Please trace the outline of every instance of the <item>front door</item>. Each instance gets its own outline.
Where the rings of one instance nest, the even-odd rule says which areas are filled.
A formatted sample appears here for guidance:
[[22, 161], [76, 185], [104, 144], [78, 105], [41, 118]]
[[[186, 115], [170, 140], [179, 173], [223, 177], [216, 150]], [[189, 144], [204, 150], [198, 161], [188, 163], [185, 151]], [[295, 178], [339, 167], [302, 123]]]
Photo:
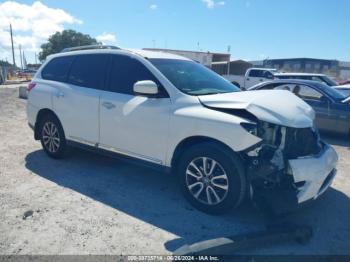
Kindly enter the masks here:
[[[100, 147], [109, 150], [126, 155], [159, 164], [163, 163], [166, 157], [167, 139], [168, 141], [170, 111], [172, 106], [170, 98], [159, 82], [149, 70], [139, 61], [126, 55], [112, 55], [110, 77], [108, 84], [109, 90], [102, 92], [100, 103]], [[148, 97], [135, 95], [133, 91], [133, 86], [136, 82], [143, 80], [151, 80], [157, 83], [160, 90], [160, 97]]]
[[309, 86], [305, 85], [295, 85], [293, 92], [311, 106], [315, 110], [316, 116], [315, 122], [317, 127], [322, 130], [328, 131], [332, 131], [337, 124], [337, 120], [331, 116], [331, 102], [328, 97], [321, 93], [317, 90]]

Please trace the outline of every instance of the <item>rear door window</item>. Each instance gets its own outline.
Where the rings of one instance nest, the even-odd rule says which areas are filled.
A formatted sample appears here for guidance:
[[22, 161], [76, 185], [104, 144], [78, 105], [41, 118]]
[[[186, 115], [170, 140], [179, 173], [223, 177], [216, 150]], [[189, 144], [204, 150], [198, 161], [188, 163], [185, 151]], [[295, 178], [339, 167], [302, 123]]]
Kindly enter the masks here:
[[288, 91], [293, 92], [295, 85], [291, 84], [280, 84], [274, 87], [276, 88], [273, 89], [278, 90], [284, 90]]
[[41, 74], [43, 79], [48, 80], [50, 80], [62, 82], [66, 82], [67, 80], [69, 70], [74, 59], [74, 56], [67, 56], [63, 57], [60, 57], [54, 58], [50, 61], [48, 63], [43, 69]]
[[77, 55], [73, 63], [69, 74], [68, 81], [70, 83], [79, 86], [94, 89], [104, 89], [104, 82], [106, 74], [106, 66], [108, 61], [109, 55], [107, 54], [88, 54], [86, 55]]

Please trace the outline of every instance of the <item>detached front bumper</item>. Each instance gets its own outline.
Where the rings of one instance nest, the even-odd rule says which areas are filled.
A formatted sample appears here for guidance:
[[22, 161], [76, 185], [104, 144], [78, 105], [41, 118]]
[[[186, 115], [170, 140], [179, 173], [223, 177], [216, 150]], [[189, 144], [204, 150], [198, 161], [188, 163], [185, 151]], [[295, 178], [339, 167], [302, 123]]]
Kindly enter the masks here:
[[292, 175], [295, 183], [297, 185], [297, 199], [299, 204], [309, 200], [312, 200], [317, 198], [327, 190], [330, 186], [336, 174], [336, 165], [338, 161], [338, 156], [335, 150], [331, 146], [324, 144], [323, 148], [320, 153], [316, 156], [299, 158], [288, 161], [290, 169], [288, 173]]

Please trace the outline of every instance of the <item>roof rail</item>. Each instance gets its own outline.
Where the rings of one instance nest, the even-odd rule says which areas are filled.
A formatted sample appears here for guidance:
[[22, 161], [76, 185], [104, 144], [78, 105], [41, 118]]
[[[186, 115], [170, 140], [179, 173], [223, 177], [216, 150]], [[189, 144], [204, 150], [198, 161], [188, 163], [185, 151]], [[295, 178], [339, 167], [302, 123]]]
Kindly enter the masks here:
[[103, 49], [120, 49], [120, 48], [116, 46], [106, 45], [87, 45], [85, 46], [81, 46], [65, 48], [61, 51], [61, 53], [66, 52], [76, 51], [83, 50]]

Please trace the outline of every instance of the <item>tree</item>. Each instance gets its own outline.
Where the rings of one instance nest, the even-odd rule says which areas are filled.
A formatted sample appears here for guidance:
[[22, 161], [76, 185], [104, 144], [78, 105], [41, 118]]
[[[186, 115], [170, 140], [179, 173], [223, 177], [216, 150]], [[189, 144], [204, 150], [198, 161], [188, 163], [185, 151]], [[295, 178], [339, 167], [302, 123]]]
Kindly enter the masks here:
[[12, 63], [11, 65], [8, 61], [0, 60], [0, 66], [8, 67], [12, 67]]
[[73, 30], [65, 30], [61, 32], [56, 32], [56, 33], [49, 37], [48, 42], [41, 45], [42, 50], [39, 54], [39, 60], [41, 61], [45, 60], [48, 55], [60, 52], [65, 48], [86, 45], [90, 45], [99, 44], [96, 39], [93, 38], [89, 35], [80, 33]]

